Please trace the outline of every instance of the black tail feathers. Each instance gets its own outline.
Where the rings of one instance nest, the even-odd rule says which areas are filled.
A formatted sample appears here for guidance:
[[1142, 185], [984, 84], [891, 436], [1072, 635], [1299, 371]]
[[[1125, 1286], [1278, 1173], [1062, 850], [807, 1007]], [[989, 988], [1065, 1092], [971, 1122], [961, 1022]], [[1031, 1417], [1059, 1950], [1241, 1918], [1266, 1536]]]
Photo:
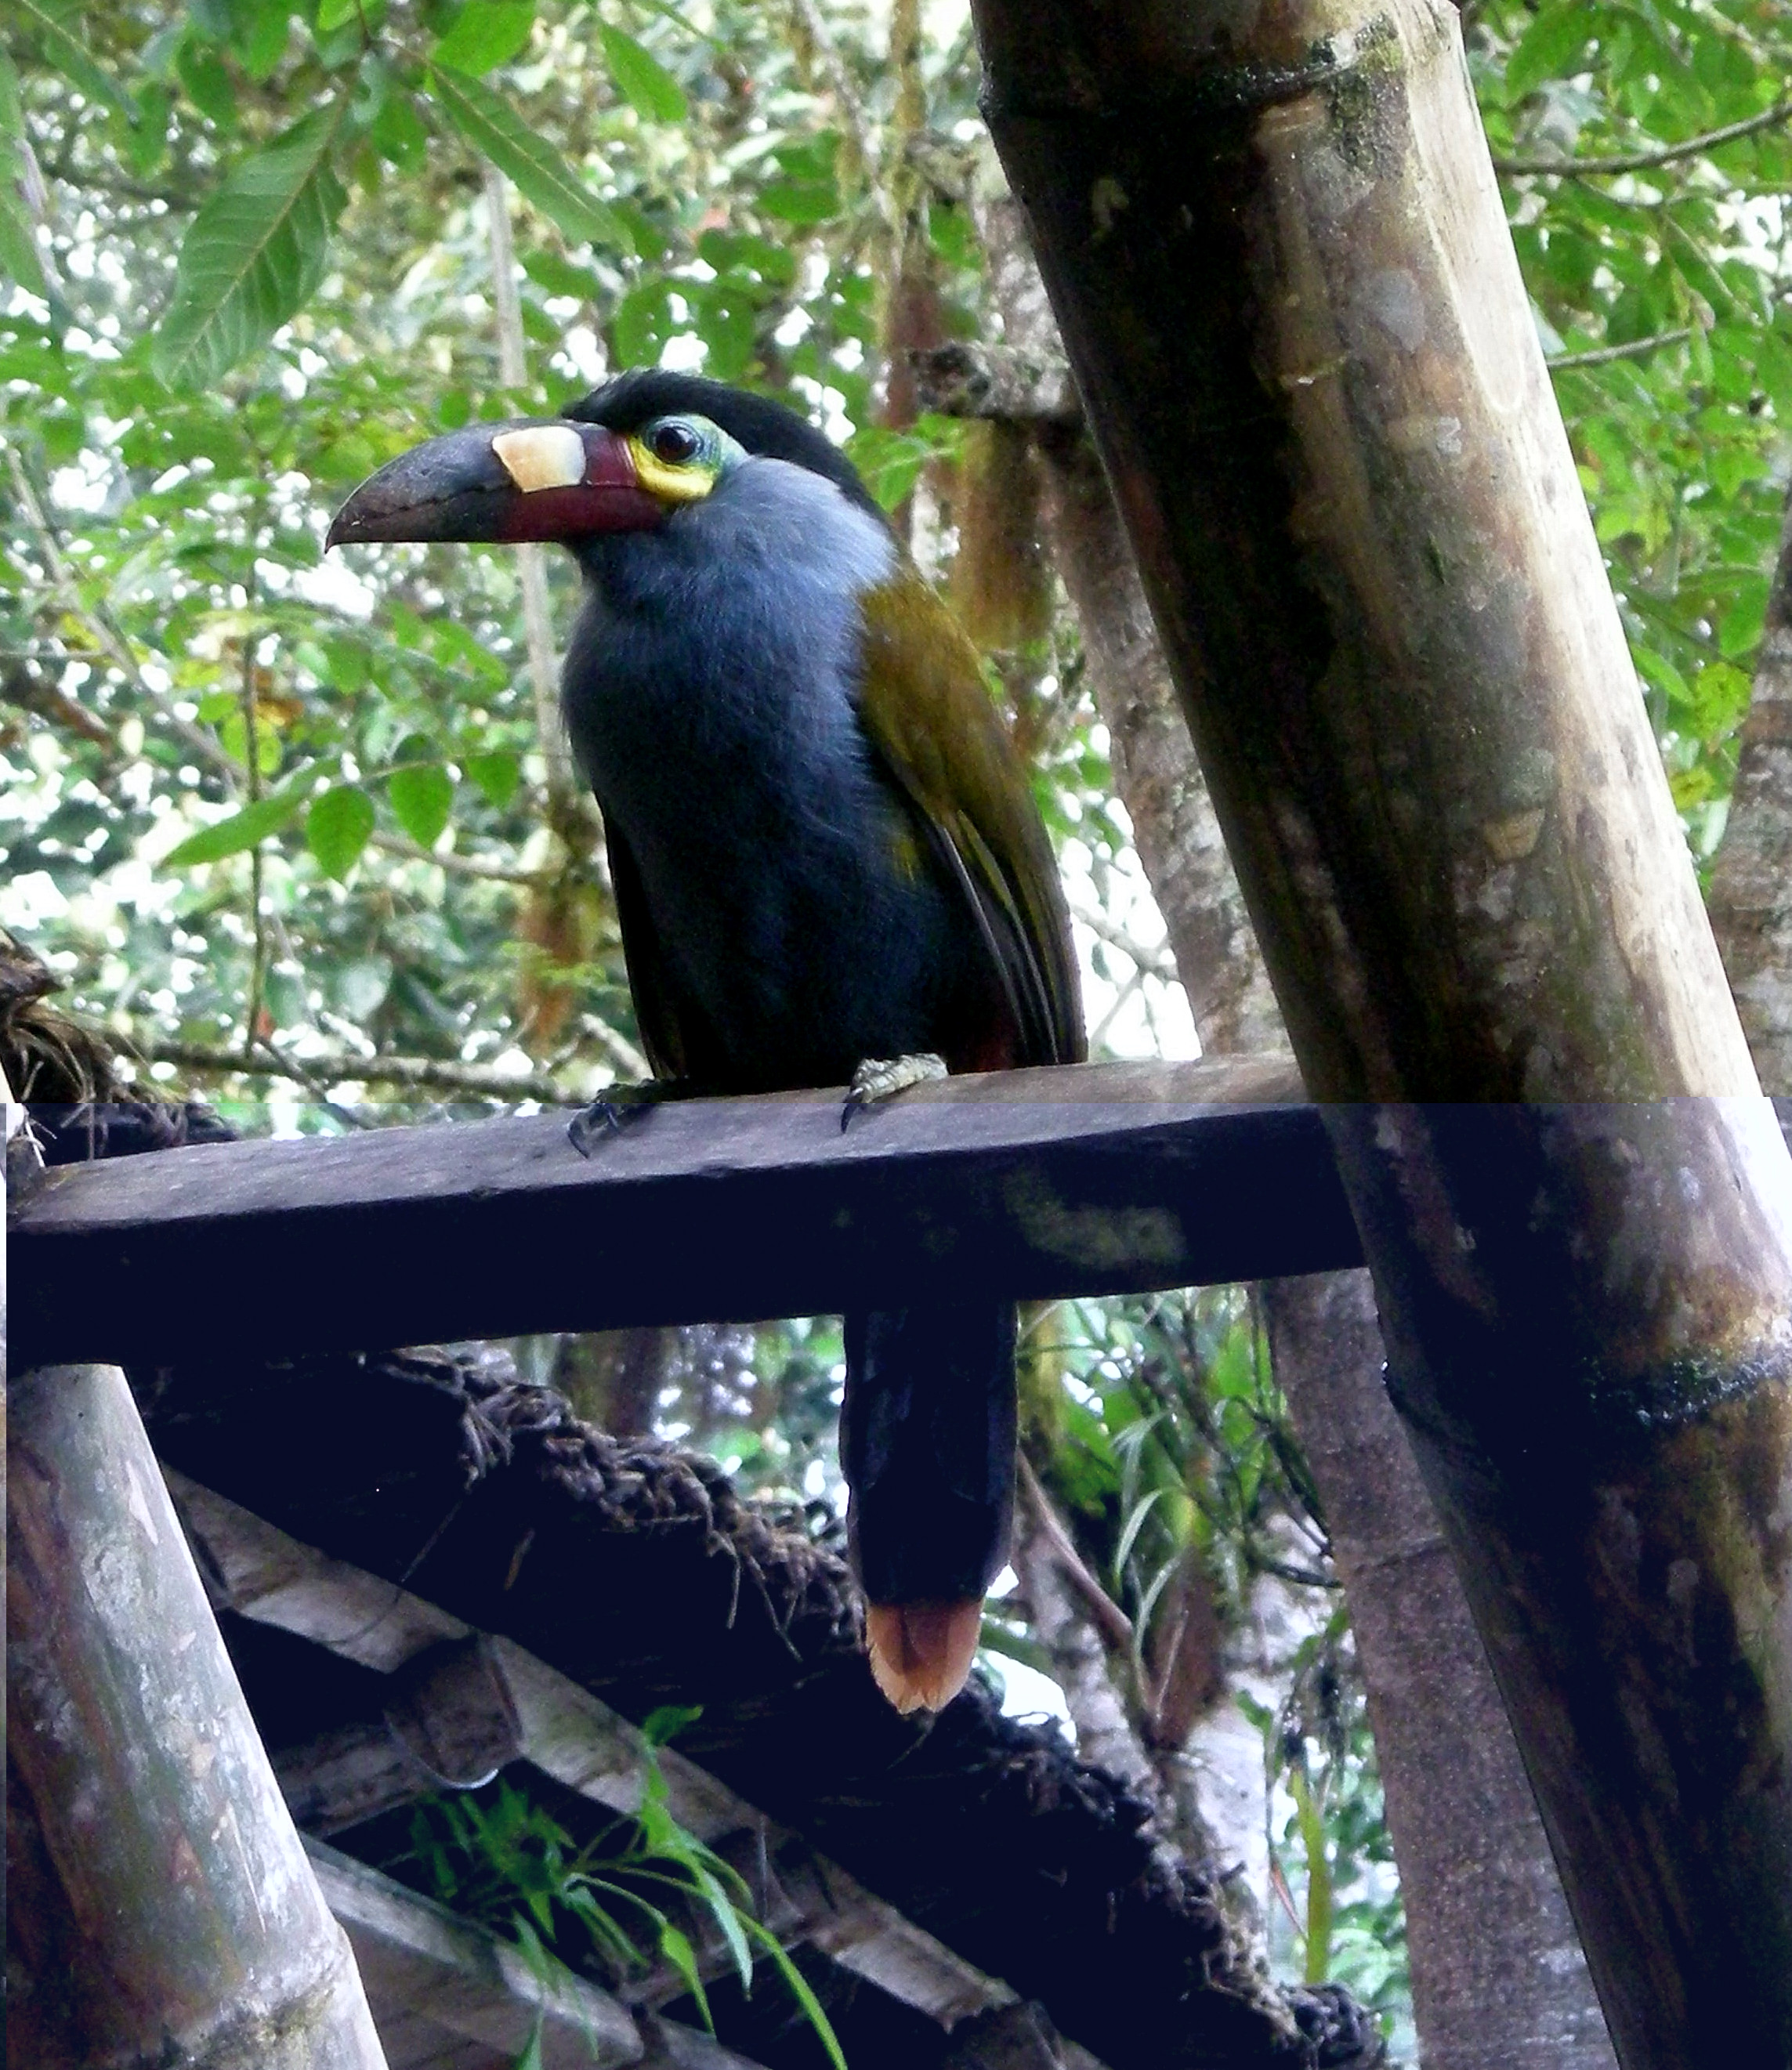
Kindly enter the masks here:
[[868, 1598], [874, 1603], [948, 1602], [980, 1598], [1007, 1560], [1013, 1512], [1017, 1430], [1015, 1360], [1017, 1316], [1013, 1304], [963, 1299], [847, 1315], [845, 1324], [847, 1381], [841, 1430], [841, 1462], [852, 1492], [849, 1524], [854, 1563]]

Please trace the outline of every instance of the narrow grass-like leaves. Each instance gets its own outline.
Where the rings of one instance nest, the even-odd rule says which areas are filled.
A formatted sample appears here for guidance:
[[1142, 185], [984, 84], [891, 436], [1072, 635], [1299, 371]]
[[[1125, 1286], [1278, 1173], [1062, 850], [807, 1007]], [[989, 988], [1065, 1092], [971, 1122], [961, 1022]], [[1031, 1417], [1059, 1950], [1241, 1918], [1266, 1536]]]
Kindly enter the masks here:
[[182, 247], [173, 301], [157, 330], [152, 360], [158, 377], [170, 387], [198, 387], [211, 383], [263, 344], [301, 307], [322, 278], [332, 227], [345, 198], [329, 160], [346, 111], [342, 103], [316, 110], [239, 165], [194, 219]]

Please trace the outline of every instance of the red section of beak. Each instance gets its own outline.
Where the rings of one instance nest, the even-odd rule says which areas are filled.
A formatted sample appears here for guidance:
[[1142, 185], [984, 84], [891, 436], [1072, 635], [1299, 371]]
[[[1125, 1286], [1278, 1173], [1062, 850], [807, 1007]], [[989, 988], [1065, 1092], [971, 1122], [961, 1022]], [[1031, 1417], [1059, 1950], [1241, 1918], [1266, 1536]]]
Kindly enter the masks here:
[[505, 505], [501, 538], [507, 542], [563, 542], [593, 534], [651, 529], [660, 523], [666, 513], [664, 503], [641, 484], [627, 438], [600, 426], [576, 426], [587, 449], [587, 470], [583, 484], [516, 493]]
[[[336, 515], [325, 544], [395, 541], [573, 542], [590, 535], [652, 528], [665, 515], [662, 502], [641, 485], [627, 440], [603, 427], [568, 424], [563, 419], [471, 425], [425, 444], [388, 464], [357, 489]], [[584, 477], [579, 483], [527, 491], [519, 487], [500, 460], [492, 442], [505, 433], [543, 428], [575, 431], [587, 454]]]

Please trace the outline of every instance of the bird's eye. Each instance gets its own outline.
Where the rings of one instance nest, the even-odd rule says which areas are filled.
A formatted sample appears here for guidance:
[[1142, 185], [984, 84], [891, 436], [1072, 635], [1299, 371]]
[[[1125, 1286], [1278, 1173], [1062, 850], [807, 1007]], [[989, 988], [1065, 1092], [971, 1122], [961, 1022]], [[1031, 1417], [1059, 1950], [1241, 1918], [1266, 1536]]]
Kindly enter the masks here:
[[657, 460], [671, 465], [685, 464], [697, 457], [702, 449], [702, 441], [697, 432], [687, 424], [673, 419], [659, 425], [651, 434], [651, 449]]

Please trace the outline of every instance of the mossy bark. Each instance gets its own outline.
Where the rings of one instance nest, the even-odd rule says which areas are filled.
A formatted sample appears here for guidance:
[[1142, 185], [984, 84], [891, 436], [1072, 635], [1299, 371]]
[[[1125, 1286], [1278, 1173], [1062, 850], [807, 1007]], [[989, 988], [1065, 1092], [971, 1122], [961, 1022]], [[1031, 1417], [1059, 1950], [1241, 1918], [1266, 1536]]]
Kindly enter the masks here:
[[1634, 2070], [1792, 2055], [1792, 1168], [1758, 1090], [1676, 823], [1528, 313], [1449, 9], [1430, 0], [977, 0], [992, 131], [1019, 195], [1306, 1081], [1329, 1117], [1376, 1281], [1394, 1387], [1515, 1723], [1622, 2062]]
[[1776, 574], [1770, 590], [1725, 835], [1711, 882], [1711, 918], [1757, 1070], [1770, 1093], [1792, 1094], [1792, 497], [1789, 496]]

